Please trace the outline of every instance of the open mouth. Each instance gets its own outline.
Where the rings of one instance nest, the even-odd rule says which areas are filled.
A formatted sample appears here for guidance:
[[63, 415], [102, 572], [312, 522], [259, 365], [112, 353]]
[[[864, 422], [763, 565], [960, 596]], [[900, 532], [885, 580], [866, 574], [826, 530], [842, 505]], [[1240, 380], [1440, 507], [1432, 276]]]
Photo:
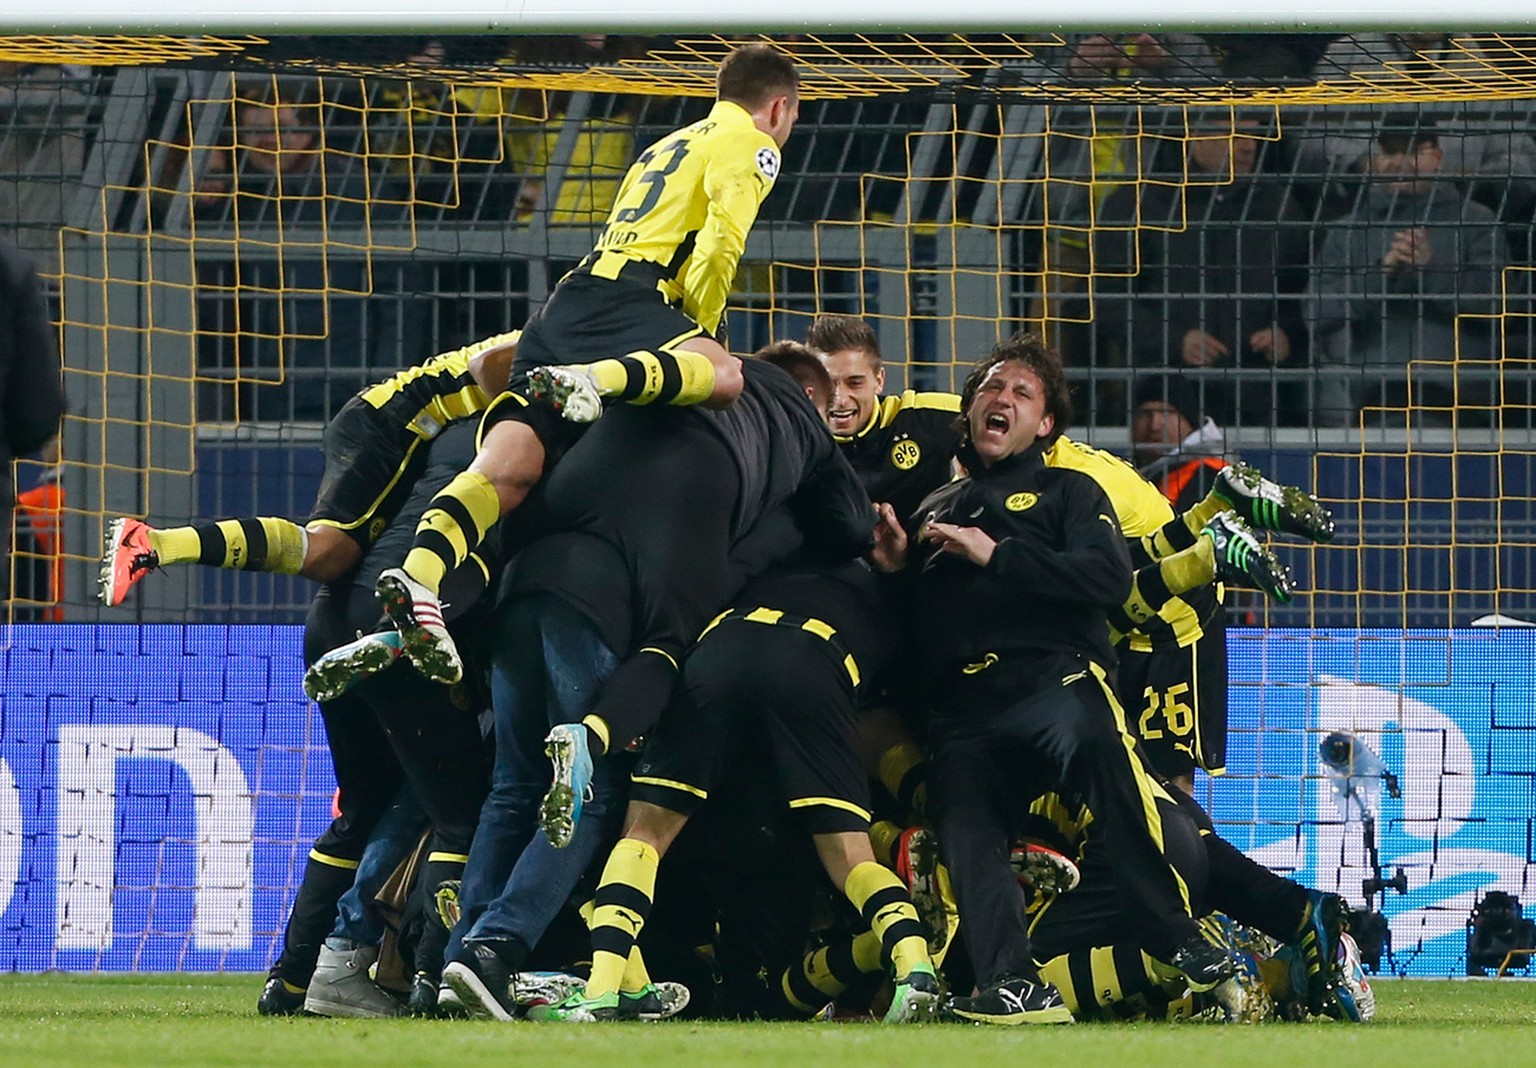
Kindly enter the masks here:
[[1001, 413], [991, 413], [986, 416], [984, 422], [984, 429], [991, 432], [1004, 433], [1008, 431], [1010, 424], [1006, 416]]

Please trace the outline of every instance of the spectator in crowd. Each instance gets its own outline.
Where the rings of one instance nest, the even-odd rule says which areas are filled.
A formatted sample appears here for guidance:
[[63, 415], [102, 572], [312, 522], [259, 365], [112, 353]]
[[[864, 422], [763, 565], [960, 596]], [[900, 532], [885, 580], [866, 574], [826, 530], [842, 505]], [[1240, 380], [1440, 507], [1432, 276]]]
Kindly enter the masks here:
[[[1048, 116], [1041, 207], [1046, 229], [1041, 294], [1030, 309], [1030, 317], [1041, 320], [1046, 338], [1068, 363], [1083, 362], [1088, 340], [1085, 326], [1089, 313], [1085, 290], [1092, 266], [1087, 230], [1096, 219], [1106, 199], [1120, 186], [1137, 181], [1151, 153], [1143, 153], [1145, 129], [1157, 122], [1157, 115], [1144, 122], [1141, 108], [1115, 109], [1066, 106], [1053, 108]], [[1070, 81], [1131, 81], [1206, 82], [1219, 77], [1215, 53], [1195, 34], [1086, 34], [1069, 37], [1058, 71]]]
[[[1257, 169], [1268, 136], [1259, 119], [1225, 112], [1196, 121], [1186, 146], [1185, 180], [1122, 187], [1106, 201], [1095, 236], [1096, 324], [1101, 340], [1123, 348], [1135, 365], [1245, 369], [1254, 373], [1306, 363], [1306, 339], [1299, 296], [1305, 288], [1310, 236], [1285, 184], [1263, 180]], [[1236, 411], [1241, 422], [1300, 421], [1305, 403], [1290, 384], [1271, 381], [1236, 382], [1210, 398], [1216, 411]]]
[[45, 276], [59, 275], [59, 235], [84, 168], [87, 138], [87, 117], [92, 100], [91, 75], [86, 67], [0, 62], [0, 231], [34, 262]]
[[1199, 386], [1188, 378], [1175, 374], [1139, 376], [1134, 390], [1131, 429], [1134, 462], [1142, 476], [1159, 487], [1179, 515], [1205, 498], [1217, 473], [1225, 466], [1227, 448], [1223, 428], [1206, 413]]
[[1329, 229], [1313, 269], [1307, 304], [1315, 361], [1320, 367], [1315, 415], [1320, 425], [1352, 425], [1362, 404], [1449, 406], [1468, 395], [1453, 396], [1445, 372], [1426, 366], [1414, 371], [1415, 395], [1407, 398], [1404, 385], [1409, 362], [1494, 359], [1496, 349], [1488, 321], [1474, 318], [1500, 311], [1501, 273], [1506, 257], [1503, 231], [1491, 210], [1466, 198], [1441, 172], [1444, 155], [1433, 127], [1382, 124], [1369, 180], [1357, 210]]
[[[1395, 125], [1422, 119], [1436, 123], [1442, 159], [1439, 174], [1462, 181], [1473, 198], [1493, 208], [1505, 222], [1527, 221], [1536, 202], [1536, 144], [1528, 130], [1530, 110], [1528, 101], [1498, 106], [1486, 103], [1444, 102], [1390, 104], [1383, 114]], [[1407, 83], [1442, 68], [1460, 85], [1480, 77], [1478, 60], [1485, 61], [1488, 75], [1494, 70], [1488, 42], [1469, 35], [1427, 32], [1344, 35], [1330, 46], [1313, 71], [1317, 80], [1332, 82], [1356, 80], [1387, 88]], [[1312, 125], [1317, 136], [1307, 140], [1303, 162], [1319, 169], [1363, 175], [1369, 171], [1375, 149], [1378, 117], [1332, 111], [1315, 113]]]
[[[363, 130], [334, 125], [323, 104], [307, 100], [303, 91], [285, 87], [280, 93], [247, 93], [234, 102], [231, 148], [213, 151], [195, 189], [198, 218], [215, 225], [237, 222], [254, 239], [268, 226], [277, 253], [227, 263], [204, 256], [199, 263], [204, 334], [200, 343], [200, 364], [210, 377], [233, 379], [241, 388], [204, 395], [200, 419], [326, 422], [352, 394], [423, 349], [421, 318], [408, 314], [400, 295], [414, 291], [413, 266], [355, 252], [341, 253], [329, 246], [331, 228], [369, 236], [379, 207], [361, 154]], [[249, 248], [270, 247], [258, 238]]]
[[[14, 505], [13, 458], [56, 449], [56, 440], [65, 405], [53, 327], [48, 317], [39, 281], [31, 263], [10, 244], [0, 243], [0, 603], [8, 604], [10, 597], [12, 518]], [[0, 623], [7, 615], [0, 611]]]

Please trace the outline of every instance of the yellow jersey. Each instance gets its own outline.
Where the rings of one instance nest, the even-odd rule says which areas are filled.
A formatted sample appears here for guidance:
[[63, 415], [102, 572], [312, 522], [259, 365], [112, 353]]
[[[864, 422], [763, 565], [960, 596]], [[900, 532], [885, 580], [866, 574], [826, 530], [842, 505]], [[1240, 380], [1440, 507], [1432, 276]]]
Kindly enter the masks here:
[[781, 158], [773, 138], [759, 130], [748, 112], [738, 104], [719, 100], [704, 120], [666, 135], [646, 149], [624, 175], [602, 234], [577, 270], [604, 279], [637, 278], [656, 287], [664, 297], [711, 334], [717, 331], [750, 230], [779, 173]]

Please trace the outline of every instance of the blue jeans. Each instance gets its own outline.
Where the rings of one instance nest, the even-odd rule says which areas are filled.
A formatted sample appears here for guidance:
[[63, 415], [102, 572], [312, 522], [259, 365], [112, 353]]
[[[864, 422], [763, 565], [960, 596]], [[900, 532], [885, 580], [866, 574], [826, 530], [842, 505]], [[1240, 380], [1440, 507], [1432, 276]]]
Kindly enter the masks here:
[[414, 850], [428, 824], [427, 816], [408, 786], [402, 786], [370, 835], [356, 872], [353, 885], [339, 900], [337, 922], [330, 936], [351, 941], [360, 945], [378, 945], [386, 932], [384, 923], [374, 902], [377, 893], [398, 867]]
[[538, 830], [539, 806], [552, 780], [551, 765], [544, 752], [544, 739], [552, 725], [578, 722], [592, 709], [602, 685], [619, 661], [590, 620], [555, 595], [535, 594], [513, 600], [504, 611], [494, 643], [492, 683], [496, 752], [492, 789], [484, 805], [460, 888], [461, 919], [451, 934], [446, 956], [452, 960], [464, 940], [512, 940], [531, 950], [565, 904], [602, 843], [604, 821], [624, 796], [626, 761], [605, 758], [595, 759], [591, 798], [585, 803], [570, 846], [556, 850]]

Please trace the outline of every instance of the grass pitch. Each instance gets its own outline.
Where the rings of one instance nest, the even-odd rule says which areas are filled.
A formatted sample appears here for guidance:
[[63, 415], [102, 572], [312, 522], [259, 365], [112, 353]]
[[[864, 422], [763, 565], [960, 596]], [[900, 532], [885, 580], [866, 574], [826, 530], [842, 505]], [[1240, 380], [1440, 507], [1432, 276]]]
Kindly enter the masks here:
[[573, 1026], [453, 1021], [351, 1021], [259, 1018], [254, 1011], [262, 977], [181, 975], [94, 976], [0, 974], [0, 1066], [110, 1066], [134, 1068], [259, 1065], [263, 1068], [335, 1068], [342, 1065], [525, 1068], [723, 1068], [789, 1065], [805, 1068], [881, 1065], [926, 1068], [1019, 1068], [1035, 1063], [1060, 1068], [1190, 1068], [1209, 1064], [1232, 1068], [1401, 1068], [1428, 1064], [1470, 1068], [1531, 1063], [1536, 983], [1522, 981], [1377, 981], [1378, 1017], [1372, 1025], [1276, 1024], [1252, 1027], [1151, 1023], [1005, 1029], [939, 1025], [908, 1029], [846, 1024], [690, 1023]]

